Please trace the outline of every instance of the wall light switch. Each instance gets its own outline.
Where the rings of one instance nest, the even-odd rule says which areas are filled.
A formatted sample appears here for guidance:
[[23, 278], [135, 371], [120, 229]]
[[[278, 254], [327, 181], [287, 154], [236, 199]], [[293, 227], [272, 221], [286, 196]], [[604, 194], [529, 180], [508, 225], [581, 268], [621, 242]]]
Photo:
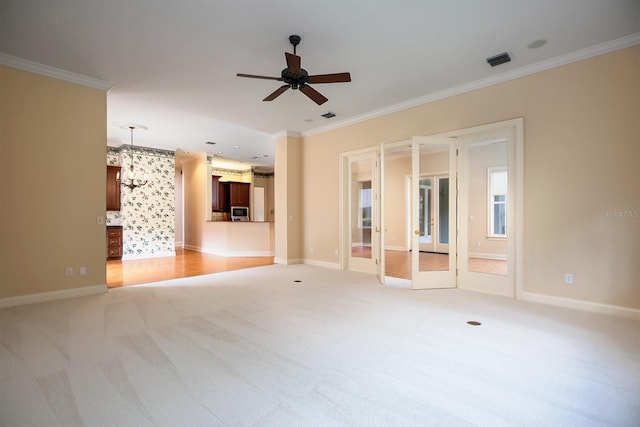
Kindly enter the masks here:
[[87, 274], [87, 268], [85, 266], [81, 266], [79, 269], [79, 273], [82, 277], [83, 276]]
[[101, 225], [104, 224], [104, 217], [102, 216], [98, 216], [97, 219], [97, 224]]
[[73, 276], [73, 268], [71, 267], [67, 267], [65, 273], [67, 277], [69, 277]]

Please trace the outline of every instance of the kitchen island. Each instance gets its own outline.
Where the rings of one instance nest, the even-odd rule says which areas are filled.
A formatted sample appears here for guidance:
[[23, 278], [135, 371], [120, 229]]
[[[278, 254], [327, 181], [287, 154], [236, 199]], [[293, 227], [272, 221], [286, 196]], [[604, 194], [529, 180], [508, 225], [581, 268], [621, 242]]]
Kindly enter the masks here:
[[201, 251], [201, 252], [230, 257], [255, 256], [274, 256], [275, 252], [274, 233], [274, 223], [270, 222], [253, 222], [209, 221], [204, 223], [202, 241], [200, 247], [196, 248], [187, 248]]

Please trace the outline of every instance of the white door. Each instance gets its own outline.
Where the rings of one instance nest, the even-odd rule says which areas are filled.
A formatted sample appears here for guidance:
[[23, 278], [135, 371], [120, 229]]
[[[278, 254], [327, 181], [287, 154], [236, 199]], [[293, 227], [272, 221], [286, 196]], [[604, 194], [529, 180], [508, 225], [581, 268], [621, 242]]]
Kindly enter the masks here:
[[[412, 271], [411, 280], [413, 289], [451, 288], [456, 287], [456, 239], [449, 236], [456, 236], [456, 192], [448, 189], [455, 189], [456, 169], [456, 140], [452, 138], [420, 137], [412, 137], [412, 144], [411, 215], [412, 235]], [[441, 241], [446, 245], [446, 252], [441, 253], [427, 252], [420, 251], [420, 240], [425, 238], [427, 226], [425, 219], [425, 208], [424, 197], [428, 182], [421, 183], [421, 176], [434, 171], [441, 171], [446, 173], [439, 173], [439, 179], [434, 181], [447, 190], [439, 199], [439, 206], [438, 211], [443, 215], [440, 219], [439, 230], [442, 235]], [[421, 204], [421, 193], [423, 197]]]
[[346, 229], [345, 250], [347, 254], [348, 269], [367, 273], [378, 274], [379, 256], [379, 237], [377, 231], [379, 227], [379, 208], [377, 204], [378, 196], [377, 192], [379, 187], [378, 182], [379, 174], [377, 168], [377, 151], [368, 151], [344, 155], [346, 206], [346, 221], [348, 225]]
[[466, 135], [459, 138], [460, 229], [459, 233], [459, 284], [461, 288], [512, 297], [516, 297], [515, 274], [516, 267], [515, 242], [517, 234], [516, 217], [517, 183], [518, 179], [516, 155], [517, 151], [515, 126], [510, 126]]
[[426, 252], [449, 253], [449, 176], [447, 174], [438, 176], [421, 176], [419, 186], [419, 228], [420, 232], [419, 243], [420, 252]]

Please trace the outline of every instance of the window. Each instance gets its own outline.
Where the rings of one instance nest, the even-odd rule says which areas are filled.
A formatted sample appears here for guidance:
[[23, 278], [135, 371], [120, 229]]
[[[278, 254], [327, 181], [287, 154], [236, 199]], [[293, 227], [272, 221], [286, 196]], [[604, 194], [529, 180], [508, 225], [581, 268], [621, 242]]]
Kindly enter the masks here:
[[490, 167], [488, 170], [488, 194], [489, 198], [488, 203], [488, 235], [491, 237], [507, 237], [507, 172], [506, 167]]
[[361, 213], [360, 222], [360, 226], [364, 228], [371, 228], [372, 206], [372, 196], [371, 181], [365, 181], [361, 182], [360, 197], [360, 209]]

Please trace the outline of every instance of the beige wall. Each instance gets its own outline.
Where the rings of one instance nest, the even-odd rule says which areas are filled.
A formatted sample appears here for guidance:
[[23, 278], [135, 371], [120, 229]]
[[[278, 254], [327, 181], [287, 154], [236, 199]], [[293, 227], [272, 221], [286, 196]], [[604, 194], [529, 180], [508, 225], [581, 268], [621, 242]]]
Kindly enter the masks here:
[[[305, 136], [303, 153], [304, 235], [302, 240], [305, 258], [313, 261], [337, 263], [333, 250], [339, 246], [339, 153], [410, 138], [414, 135], [430, 135], [520, 117], [524, 117], [524, 257], [523, 274], [524, 290], [528, 292], [640, 309], [640, 219], [632, 215], [611, 217], [607, 212], [640, 209], [640, 45], [493, 86], [319, 134]], [[575, 283], [570, 286], [563, 283], [564, 273], [573, 273]], [[314, 246], [313, 254], [307, 249]]]
[[[0, 257], [0, 298], [23, 296], [33, 294], [102, 285], [106, 284], [106, 241], [104, 224], [97, 224], [97, 217], [105, 217], [106, 189], [105, 157], [106, 149], [106, 95], [104, 91], [90, 88], [0, 65], [0, 226], [1, 230]], [[73, 277], [65, 277], [66, 267], [73, 267]], [[80, 277], [78, 269], [86, 266], [87, 274]]]
[[275, 143], [275, 174], [274, 178], [275, 230], [275, 262], [287, 264], [300, 262], [302, 257], [303, 227], [302, 192], [303, 185], [302, 164], [301, 160], [303, 152], [301, 139], [288, 135], [277, 139]]
[[208, 170], [206, 155], [202, 155], [186, 162], [182, 165], [183, 177], [184, 236], [184, 248], [199, 250], [203, 246], [204, 230], [204, 225], [210, 214], [210, 198], [211, 176]]

